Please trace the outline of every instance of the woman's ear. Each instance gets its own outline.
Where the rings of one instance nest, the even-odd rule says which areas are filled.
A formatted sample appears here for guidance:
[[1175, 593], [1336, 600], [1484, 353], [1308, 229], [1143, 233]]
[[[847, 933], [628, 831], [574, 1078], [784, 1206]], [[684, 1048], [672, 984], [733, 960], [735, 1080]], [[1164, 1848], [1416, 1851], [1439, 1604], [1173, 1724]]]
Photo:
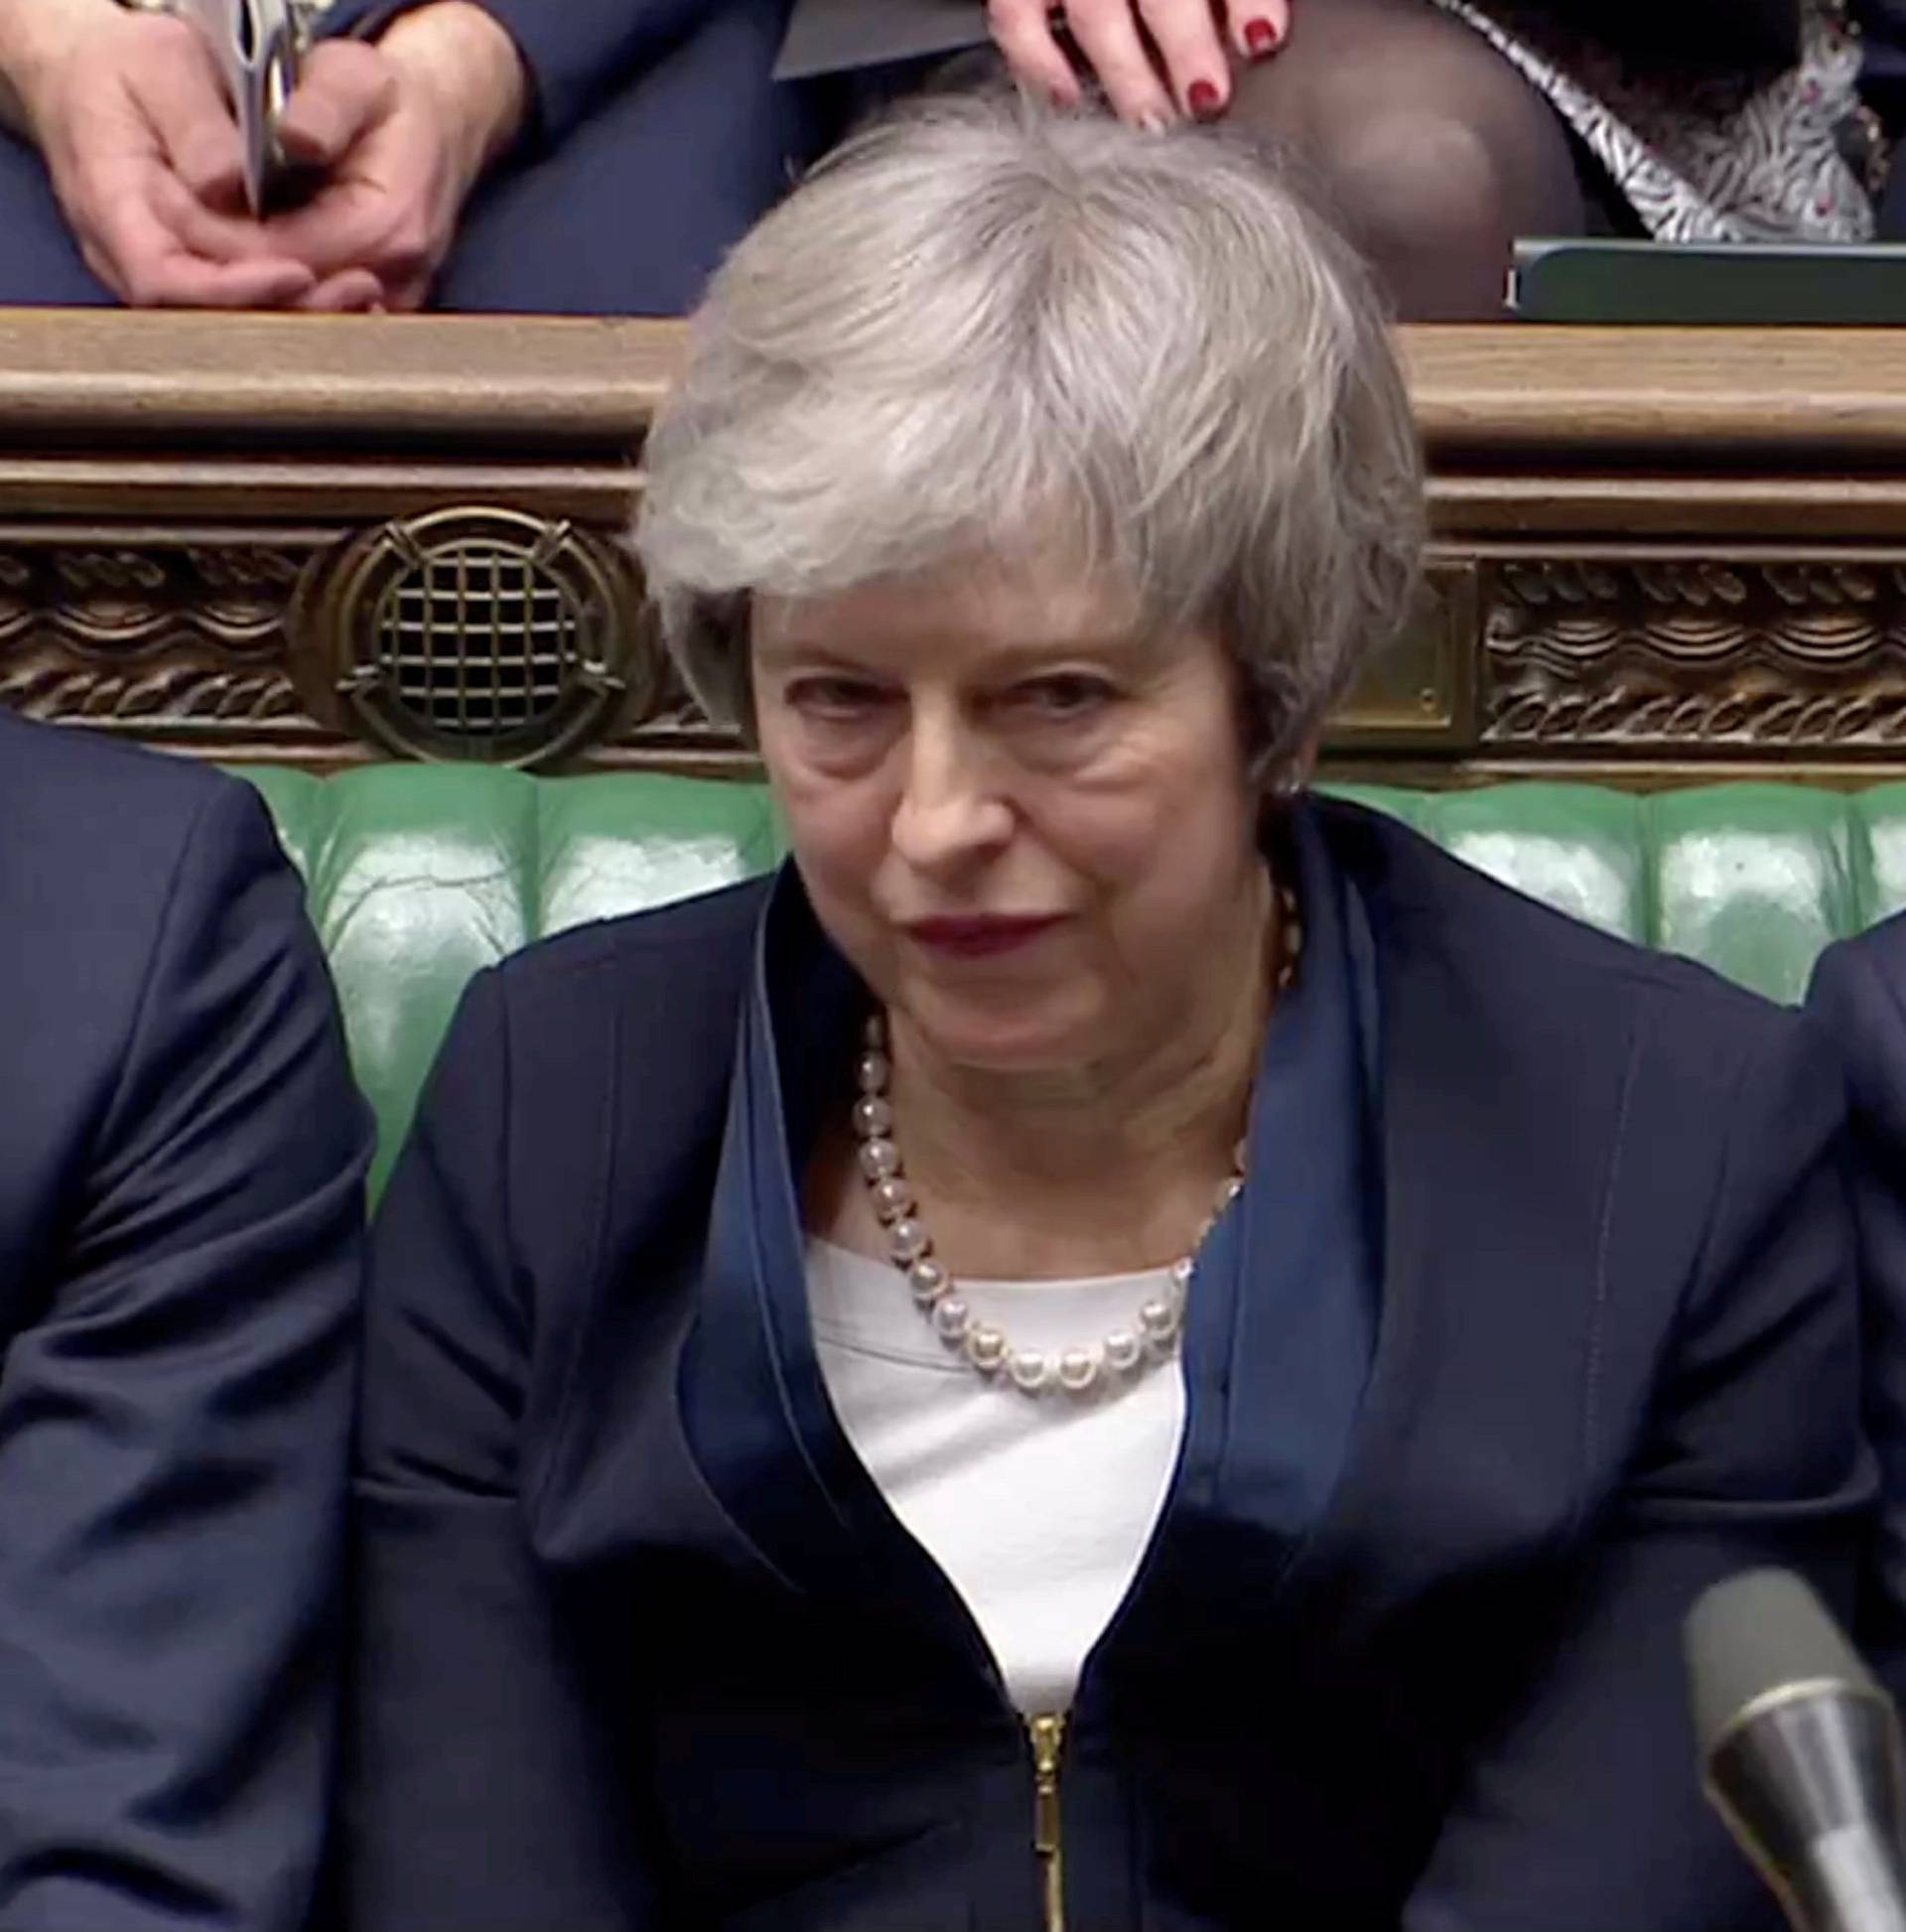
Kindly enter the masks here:
[[1284, 785], [1293, 793], [1307, 788], [1313, 780], [1320, 754], [1322, 731], [1320, 726], [1298, 748], [1283, 779]]

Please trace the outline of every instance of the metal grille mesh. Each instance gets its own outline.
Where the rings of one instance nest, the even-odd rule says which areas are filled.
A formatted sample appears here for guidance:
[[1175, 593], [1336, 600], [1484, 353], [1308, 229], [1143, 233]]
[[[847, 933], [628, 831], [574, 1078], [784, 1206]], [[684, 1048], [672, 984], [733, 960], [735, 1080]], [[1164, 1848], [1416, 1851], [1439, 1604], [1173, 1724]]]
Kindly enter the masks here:
[[375, 628], [377, 662], [393, 700], [423, 728], [453, 740], [493, 739], [538, 729], [552, 720], [582, 671], [585, 622], [569, 588], [528, 556], [478, 539], [445, 545], [427, 552], [384, 590]]

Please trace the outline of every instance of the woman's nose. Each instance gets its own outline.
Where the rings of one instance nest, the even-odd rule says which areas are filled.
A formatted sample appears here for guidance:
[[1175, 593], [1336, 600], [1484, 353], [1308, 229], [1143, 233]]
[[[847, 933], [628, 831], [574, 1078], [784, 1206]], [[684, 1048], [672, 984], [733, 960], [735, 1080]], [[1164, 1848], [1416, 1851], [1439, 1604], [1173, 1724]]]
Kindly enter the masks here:
[[960, 724], [916, 717], [903, 752], [902, 781], [891, 824], [890, 839], [897, 854], [920, 871], [946, 870], [996, 850], [1010, 838], [1015, 820], [1012, 805], [1000, 788], [996, 763], [978, 735]]

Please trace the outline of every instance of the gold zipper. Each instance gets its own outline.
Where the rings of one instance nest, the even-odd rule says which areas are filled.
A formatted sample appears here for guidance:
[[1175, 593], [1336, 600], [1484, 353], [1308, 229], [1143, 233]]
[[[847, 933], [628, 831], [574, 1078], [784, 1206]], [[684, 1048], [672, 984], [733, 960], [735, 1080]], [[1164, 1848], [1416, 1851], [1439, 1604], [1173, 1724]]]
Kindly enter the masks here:
[[1043, 1932], [1064, 1932], [1063, 1870], [1059, 1788], [1061, 1756], [1067, 1718], [1061, 1713], [1032, 1716], [1025, 1721], [1033, 1756], [1035, 1801], [1034, 1808], [1033, 1847], [1042, 1866]]

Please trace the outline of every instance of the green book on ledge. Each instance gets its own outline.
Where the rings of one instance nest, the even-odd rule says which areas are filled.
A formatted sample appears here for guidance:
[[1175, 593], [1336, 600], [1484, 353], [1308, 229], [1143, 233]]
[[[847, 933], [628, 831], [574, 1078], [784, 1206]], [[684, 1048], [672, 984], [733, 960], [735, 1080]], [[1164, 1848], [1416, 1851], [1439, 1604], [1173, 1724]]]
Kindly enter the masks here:
[[1543, 323], [1785, 327], [1839, 326], [1906, 326], [1906, 244], [1673, 244], [1650, 241], [1530, 238], [1517, 242], [1507, 308], [1517, 320]]

